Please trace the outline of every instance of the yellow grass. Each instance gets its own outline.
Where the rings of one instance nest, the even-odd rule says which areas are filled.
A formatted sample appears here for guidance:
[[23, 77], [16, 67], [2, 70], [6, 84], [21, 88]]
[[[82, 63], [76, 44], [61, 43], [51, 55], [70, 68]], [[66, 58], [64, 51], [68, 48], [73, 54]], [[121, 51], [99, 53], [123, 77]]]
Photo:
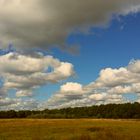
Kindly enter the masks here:
[[138, 120], [105, 120], [85, 119], [77, 119], [69, 120], [63, 119], [59, 120], [47, 119], [13, 119], [7, 120], [3, 119], [1, 120], [0, 121], [0, 140], [140, 140], [140, 121]]

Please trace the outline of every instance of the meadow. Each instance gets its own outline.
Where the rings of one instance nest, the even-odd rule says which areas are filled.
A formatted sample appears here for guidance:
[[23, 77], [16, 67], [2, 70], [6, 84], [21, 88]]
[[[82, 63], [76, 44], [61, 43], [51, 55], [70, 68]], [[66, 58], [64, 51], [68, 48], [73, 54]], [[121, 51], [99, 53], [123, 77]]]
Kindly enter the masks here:
[[121, 120], [93, 119], [1, 119], [0, 122], [0, 140], [140, 140], [140, 121], [138, 120]]

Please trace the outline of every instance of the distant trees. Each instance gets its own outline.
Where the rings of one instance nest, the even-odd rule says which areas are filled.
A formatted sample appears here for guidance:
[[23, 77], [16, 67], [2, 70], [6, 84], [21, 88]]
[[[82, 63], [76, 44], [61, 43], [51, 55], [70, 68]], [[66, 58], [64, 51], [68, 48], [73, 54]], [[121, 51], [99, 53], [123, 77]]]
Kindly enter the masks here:
[[129, 118], [134, 119], [140, 119], [140, 104], [136, 102], [135, 103], [117, 104], [110, 104], [97, 106], [85, 107], [66, 108], [62, 109], [56, 109], [50, 110], [46, 109], [42, 111], [31, 111], [27, 110], [21, 111], [16, 111], [12, 110], [8, 111], [0, 111], [0, 118], [112, 118], [116, 119], [120, 118], [125, 119]]

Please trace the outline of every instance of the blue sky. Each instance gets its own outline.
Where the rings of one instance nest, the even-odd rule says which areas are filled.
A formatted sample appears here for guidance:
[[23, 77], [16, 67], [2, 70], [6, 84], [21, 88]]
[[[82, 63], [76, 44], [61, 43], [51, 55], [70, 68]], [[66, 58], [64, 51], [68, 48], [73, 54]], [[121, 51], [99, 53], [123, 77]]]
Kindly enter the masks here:
[[71, 35], [68, 39], [68, 43], [74, 44], [75, 43], [79, 44], [80, 48], [79, 53], [78, 55], [73, 55], [65, 53], [63, 53], [59, 51], [53, 51], [54, 56], [55, 56], [61, 60], [65, 61], [66, 60], [73, 63], [78, 74], [81, 79], [85, 84], [94, 79], [98, 76], [99, 71], [103, 68], [109, 67], [116, 68], [127, 65], [131, 59], [139, 59], [140, 55], [139, 53], [140, 51], [140, 46], [139, 48], [140, 40], [139, 38], [140, 34], [140, 26], [139, 28], [140, 22], [140, 14], [138, 13], [139, 14], [129, 15], [124, 17], [120, 17], [120, 20], [116, 19], [112, 20], [110, 24], [105, 28], [100, 27], [91, 29], [91, 35], [86, 35], [83, 33], [76, 35]]
[[105, 1], [99, 0], [90, 0], [86, 1], [78, 0], [58, 0], [35, 0], [21, 1], [16, 0], [8, 1], [0, 1], [0, 86], [0, 110], [11, 109], [19, 110], [26, 109], [33, 109], [56, 108], [84, 106], [114, 103], [122, 103], [135, 101], [140, 102], [140, 34], [140, 0], [120, 0], [116, 1], [110, 0]]
[[[71, 44], [79, 44], [80, 48], [79, 50], [79, 54], [72, 55], [72, 54], [62, 52], [58, 50], [53, 50], [53, 55], [63, 61], [67, 61], [72, 63], [74, 66], [77, 76], [73, 78], [68, 79], [67, 81], [71, 81], [80, 83], [85, 84], [87, 84], [93, 81], [98, 77], [100, 70], [109, 67], [113, 68], [117, 68], [125, 66], [127, 66], [129, 62], [133, 59], [140, 59], [140, 38], [139, 40], [140, 34], [140, 13], [136, 14], [131, 14], [127, 16], [121, 16], [120, 19], [113, 19], [108, 26], [104, 28], [102, 27], [92, 28], [91, 30], [91, 34], [87, 35], [83, 33], [78, 33], [77, 35], [73, 34], [69, 36], [68, 37], [67, 42]], [[41, 95], [45, 93], [47, 93], [47, 98], [51, 96], [55, 91], [59, 90], [59, 88], [62, 83], [60, 84], [52, 85], [41, 88], [38, 92], [40, 93], [39, 96], [40, 99], [45, 98]], [[128, 93], [127, 98], [129, 95]]]

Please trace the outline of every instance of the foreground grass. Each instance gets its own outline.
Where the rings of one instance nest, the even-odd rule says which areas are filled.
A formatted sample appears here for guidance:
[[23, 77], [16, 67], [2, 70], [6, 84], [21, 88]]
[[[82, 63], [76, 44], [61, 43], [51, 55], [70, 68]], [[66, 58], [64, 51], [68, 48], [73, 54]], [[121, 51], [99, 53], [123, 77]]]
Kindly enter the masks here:
[[86, 119], [64, 120], [66, 119], [58, 120], [54, 120], [48, 119], [50, 120], [40, 119], [16, 119], [6, 120], [2, 119], [1, 121], [0, 119], [0, 140], [140, 140], [140, 121], [136, 120], [104, 120]]

